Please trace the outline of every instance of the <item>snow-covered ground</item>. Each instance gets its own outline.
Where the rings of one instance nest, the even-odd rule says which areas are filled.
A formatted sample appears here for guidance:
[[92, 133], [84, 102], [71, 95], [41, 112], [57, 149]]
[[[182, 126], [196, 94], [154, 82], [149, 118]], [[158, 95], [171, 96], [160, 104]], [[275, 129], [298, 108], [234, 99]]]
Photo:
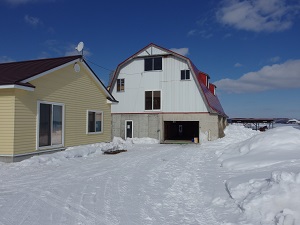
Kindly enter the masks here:
[[[188, 145], [161, 145], [155, 140], [149, 138], [124, 140], [116, 137], [112, 143], [101, 143], [71, 148], [65, 151], [48, 155], [36, 156], [22, 162], [10, 164], [0, 163], [0, 225], [26, 224], [31, 225], [44, 225], [105, 224], [109, 225], [122, 224], [138, 225], [145, 224], [173, 224], [203, 224], [208, 225], [259, 224], [292, 225], [300, 224], [300, 131], [290, 126], [279, 127], [263, 132], [254, 131], [237, 125], [229, 125], [226, 130], [226, 136], [215, 141]], [[110, 150], [126, 150], [128, 151], [113, 155], [102, 153]]]

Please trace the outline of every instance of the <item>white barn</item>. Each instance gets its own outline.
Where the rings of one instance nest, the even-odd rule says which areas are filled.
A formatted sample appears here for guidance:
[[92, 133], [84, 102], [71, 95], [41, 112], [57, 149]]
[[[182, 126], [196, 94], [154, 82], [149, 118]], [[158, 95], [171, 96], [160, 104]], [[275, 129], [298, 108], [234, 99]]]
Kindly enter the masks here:
[[226, 125], [226, 115], [215, 93], [215, 85], [209, 83], [209, 75], [198, 70], [194, 65], [189, 58], [164, 48], [151, 43], [118, 65], [110, 84], [109, 89], [111, 93], [120, 103], [112, 105], [112, 135], [124, 138], [133, 137], [150, 137], [160, 140], [161, 143], [167, 140], [191, 140], [198, 137], [202, 134], [206, 134], [206, 138], [213, 140], [224, 136], [224, 129]]

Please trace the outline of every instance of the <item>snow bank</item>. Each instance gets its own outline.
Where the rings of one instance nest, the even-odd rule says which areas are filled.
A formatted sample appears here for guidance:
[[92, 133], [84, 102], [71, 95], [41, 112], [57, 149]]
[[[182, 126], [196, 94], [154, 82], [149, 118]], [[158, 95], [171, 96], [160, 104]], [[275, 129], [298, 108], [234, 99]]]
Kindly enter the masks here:
[[60, 164], [65, 161], [72, 158], [91, 157], [101, 154], [106, 153], [122, 150], [127, 150], [131, 145], [136, 144], [155, 144], [160, 142], [156, 139], [148, 138], [135, 138], [124, 140], [118, 137], [114, 137], [112, 142], [108, 143], [99, 143], [87, 145], [78, 146], [74, 147], [70, 147], [63, 151], [50, 154], [37, 155], [30, 158], [19, 163], [20, 166], [28, 166], [38, 164]]
[[[226, 167], [230, 169], [241, 170], [249, 170], [268, 166], [281, 163], [289, 162], [293, 162], [296, 160], [300, 160], [300, 131], [292, 127], [279, 127], [263, 132], [261, 131], [259, 135], [255, 135], [248, 139], [244, 141], [229, 145], [220, 151], [217, 152], [219, 159], [222, 163], [222, 166]], [[233, 135], [234, 133], [229, 133], [229, 135]], [[243, 133], [238, 134], [243, 136]]]
[[151, 138], [146, 137], [142, 138], [128, 138], [125, 140], [121, 139], [123, 138], [118, 137], [114, 137], [113, 140], [114, 143], [130, 145], [135, 144], [159, 144], [159, 140]]
[[241, 145], [240, 143], [248, 139], [253, 136], [257, 135], [262, 133], [259, 131], [253, 130], [249, 128], [245, 128], [243, 125], [239, 124], [229, 124], [225, 129], [224, 131], [225, 135], [223, 138], [220, 138], [212, 142], [209, 142], [214, 144], [216, 148], [216, 155], [219, 157], [225, 153], [223, 152], [226, 152], [233, 147]]
[[125, 142], [125, 143], [129, 144], [133, 143], [131, 144], [158, 144], [159, 142], [159, 140], [151, 138], [145, 137], [143, 138], [127, 138]]
[[239, 184], [235, 187], [230, 187], [230, 183], [227, 183], [227, 189], [232, 199], [234, 199], [239, 208], [243, 211], [247, 221], [251, 221], [254, 224], [275, 225], [291, 225], [300, 224], [300, 172], [299, 174], [283, 172], [273, 172], [269, 179], [253, 179], [248, 182]]
[[[285, 126], [272, 129], [265, 132], [252, 133], [239, 126], [234, 125], [226, 129], [225, 143], [224, 147], [216, 152], [221, 162], [222, 166], [230, 170], [235, 170], [236, 175], [228, 179], [225, 183], [225, 187], [230, 197], [241, 211], [243, 216], [239, 220], [239, 224], [289, 225], [300, 224], [300, 168], [297, 166], [300, 162], [300, 130], [294, 128], [290, 126]], [[225, 206], [227, 201], [221, 198], [216, 198], [213, 204]], [[280, 167], [284, 171], [278, 171]], [[260, 177], [269, 177], [263, 179]]]
[[30, 158], [26, 160], [20, 162], [19, 165], [23, 166], [27, 166], [37, 164], [59, 164], [69, 159], [73, 158], [90, 157], [96, 155], [101, 154], [106, 151], [110, 151], [118, 149], [123, 149], [127, 147], [124, 144], [116, 142], [111, 142], [109, 143], [99, 143], [87, 145], [78, 146], [74, 147], [70, 147], [63, 151], [50, 154], [37, 155]]

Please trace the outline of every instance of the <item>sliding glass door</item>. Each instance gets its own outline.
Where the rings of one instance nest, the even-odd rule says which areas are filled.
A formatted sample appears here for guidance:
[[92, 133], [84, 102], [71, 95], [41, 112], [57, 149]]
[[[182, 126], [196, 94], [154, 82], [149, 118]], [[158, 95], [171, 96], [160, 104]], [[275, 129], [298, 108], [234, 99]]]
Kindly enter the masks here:
[[63, 105], [61, 104], [56, 103], [40, 102], [39, 105], [39, 113], [38, 136], [38, 147], [40, 148], [48, 146], [50, 147], [61, 146], [63, 145]]

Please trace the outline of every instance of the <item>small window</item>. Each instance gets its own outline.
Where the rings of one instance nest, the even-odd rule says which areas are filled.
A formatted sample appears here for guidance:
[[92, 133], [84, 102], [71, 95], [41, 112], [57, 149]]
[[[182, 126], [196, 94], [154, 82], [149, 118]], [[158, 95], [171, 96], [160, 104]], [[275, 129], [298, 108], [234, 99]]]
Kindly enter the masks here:
[[190, 78], [190, 70], [181, 70], [181, 80], [189, 80]]
[[145, 110], [160, 110], [161, 108], [161, 92], [159, 91], [145, 91]]
[[162, 70], [162, 57], [157, 57], [155, 58], [145, 58], [144, 60], [145, 64], [144, 62], [144, 67], [145, 71]]
[[124, 92], [125, 90], [125, 79], [117, 79], [117, 92]]
[[98, 111], [88, 111], [88, 133], [98, 133], [102, 132], [102, 127], [103, 113]]

